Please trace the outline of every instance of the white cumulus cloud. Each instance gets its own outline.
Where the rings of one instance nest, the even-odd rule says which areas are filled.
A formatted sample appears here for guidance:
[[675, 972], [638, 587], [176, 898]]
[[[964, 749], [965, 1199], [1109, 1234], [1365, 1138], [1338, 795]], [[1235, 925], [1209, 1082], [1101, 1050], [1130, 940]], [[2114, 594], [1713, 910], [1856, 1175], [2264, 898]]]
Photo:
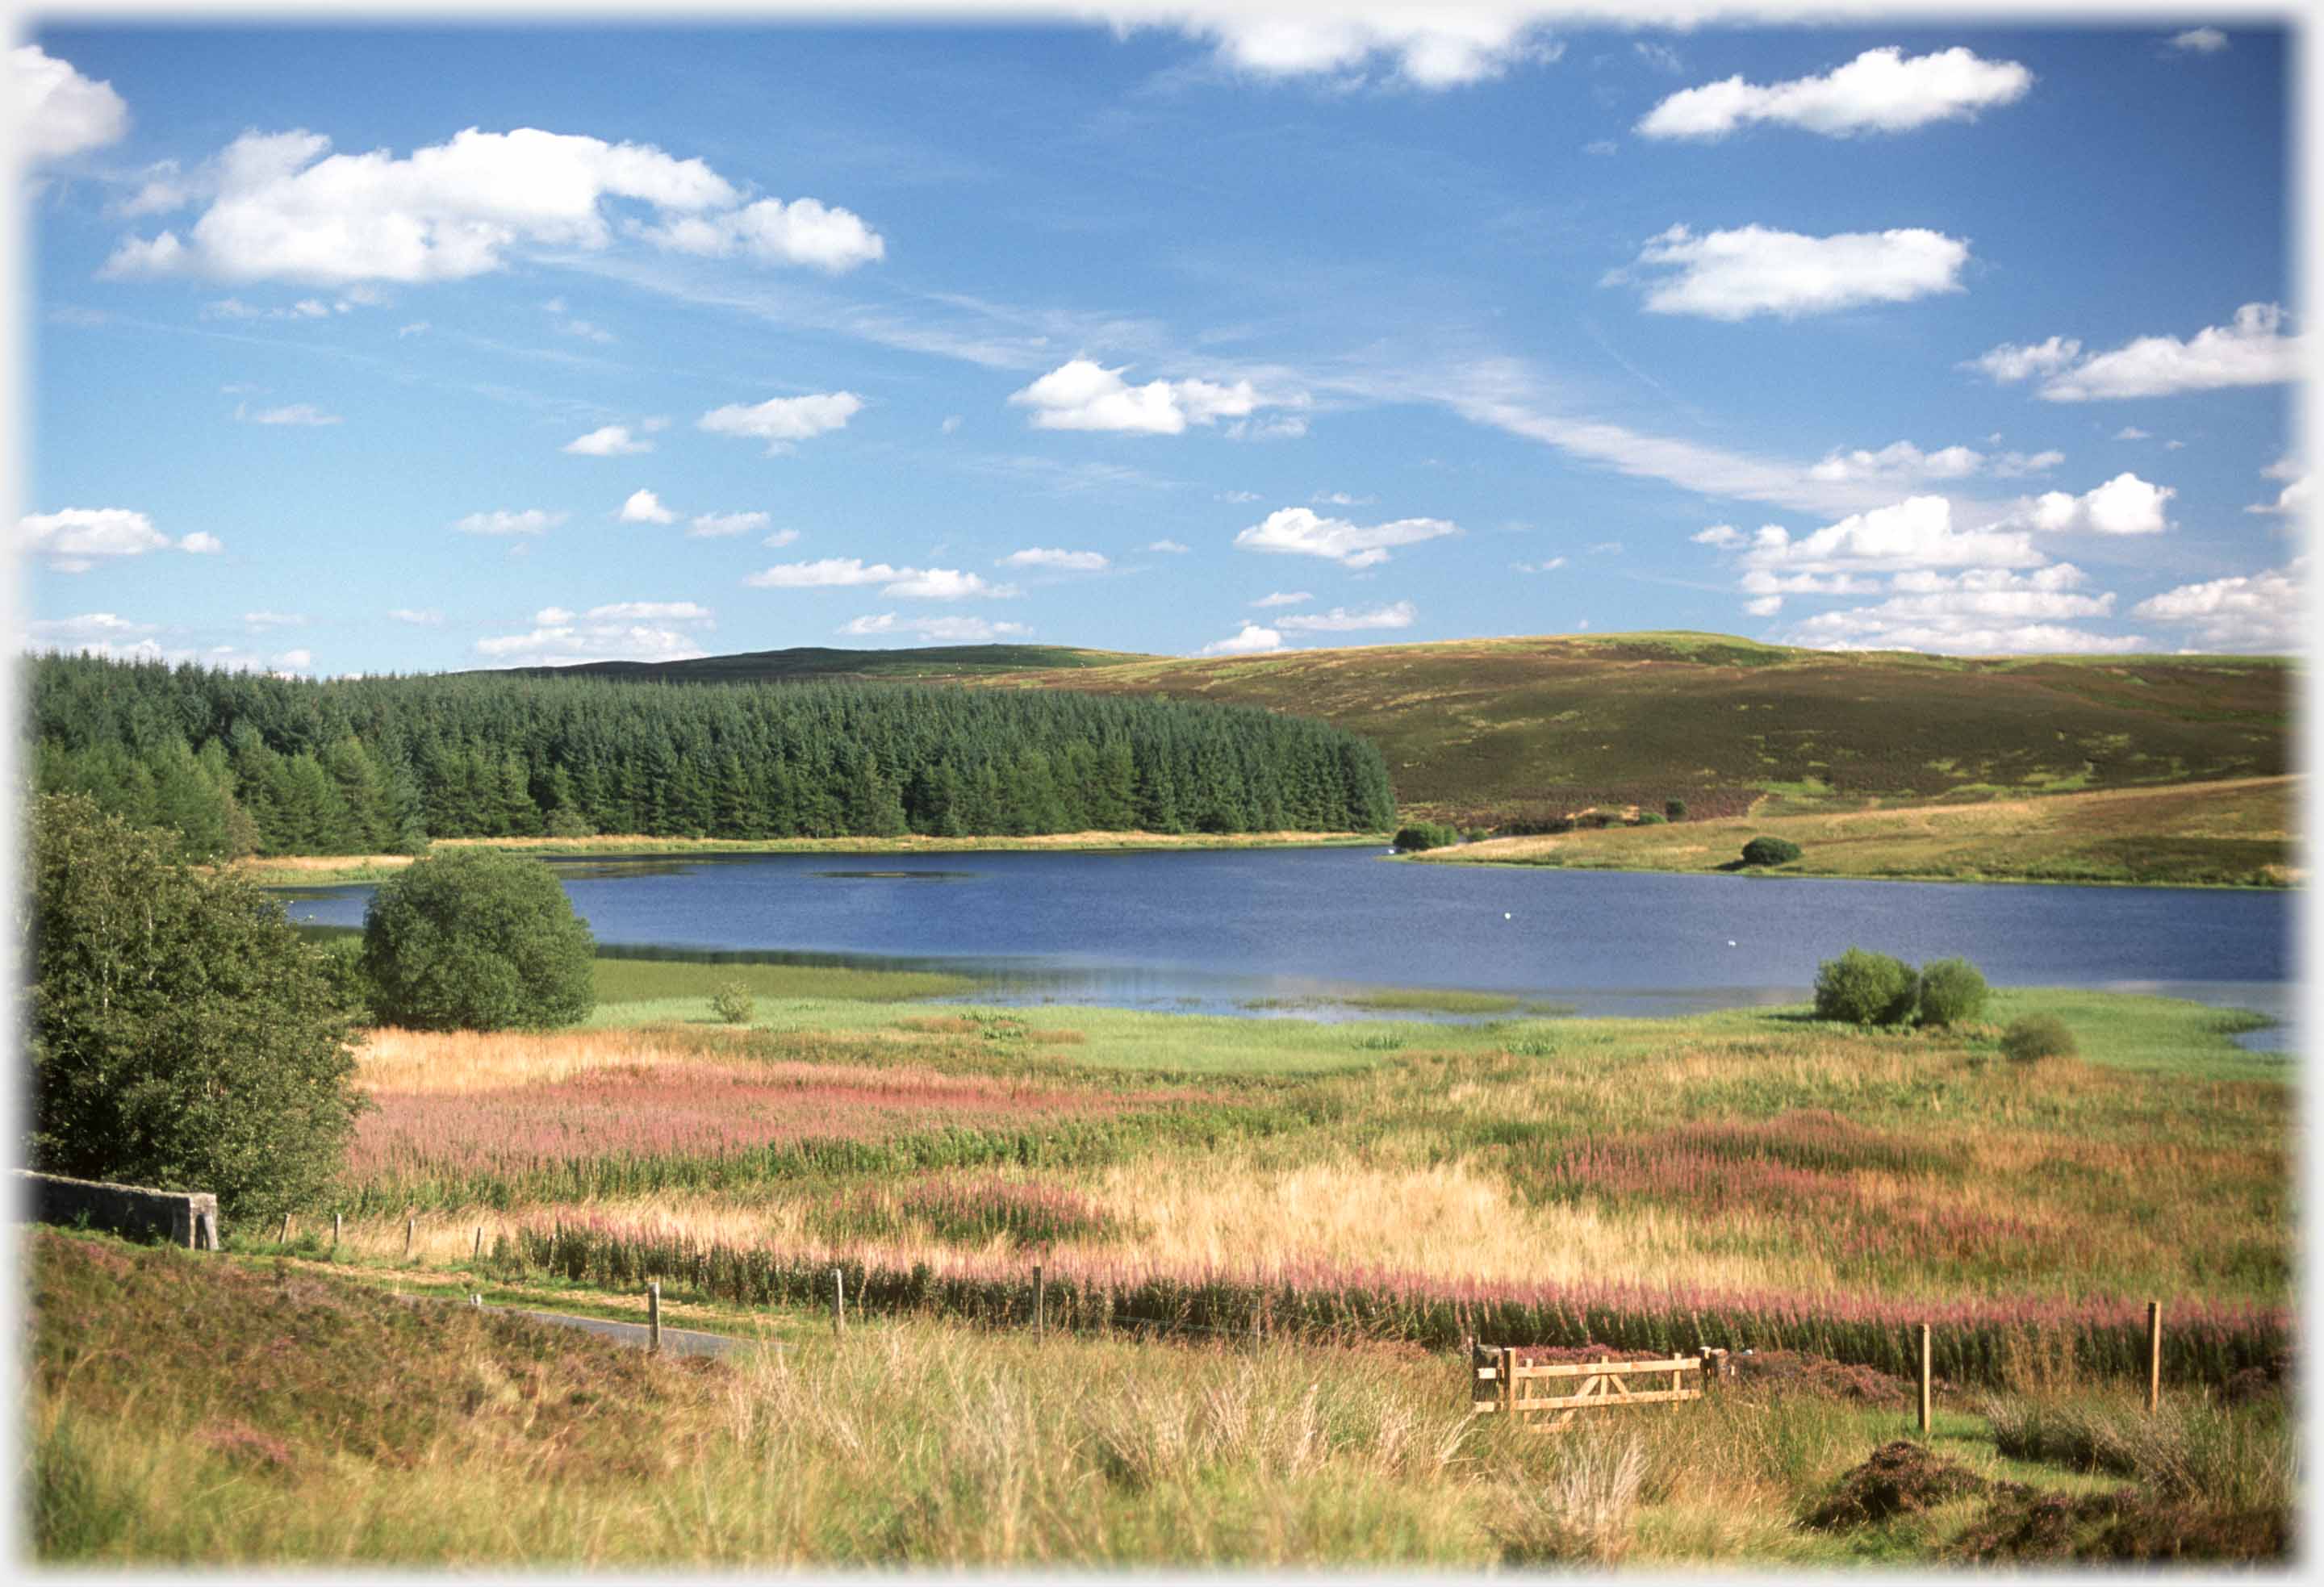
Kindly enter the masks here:
[[881, 563], [867, 564], [858, 558], [832, 558], [774, 566], [745, 577], [746, 584], [758, 588], [826, 588], [880, 585], [890, 597], [950, 600], [968, 597], [1009, 598], [1022, 593], [1016, 586], [990, 584], [976, 574], [952, 569], [899, 567]]
[[853, 212], [804, 198], [787, 203], [769, 198], [725, 213], [706, 216], [681, 216], [644, 233], [650, 240], [678, 252], [720, 257], [739, 254], [767, 263], [803, 264], [837, 274], [885, 257], [885, 241]]
[[2146, 482], [2134, 473], [2126, 472], [2079, 496], [2061, 490], [2045, 493], [2021, 509], [2010, 521], [2048, 532], [2084, 531], [2109, 535], [2140, 535], [2160, 533], [2169, 527], [2164, 505], [2177, 494], [2174, 488]]
[[1248, 379], [1227, 385], [1194, 379], [1158, 379], [1134, 387], [1123, 380], [1121, 368], [1108, 369], [1087, 358], [1074, 358], [1008, 397], [1009, 404], [1031, 410], [1030, 424], [1036, 429], [1176, 435], [1192, 424], [1209, 426], [1222, 418], [1243, 418], [1261, 405], [1277, 405], [1261, 398]]
[[991, 584], [973, 572], [940, 568], [915, 569], [899, 569], [900, 577], [882, 587], [881, 594], [892, 597], [944, 600], [974, 597], [1008, 598], [1022, 594], [1017, 586]]
[[1022, 623], [956, 616], [907, 618], [891, 613], [862, 615], [851, 620], [835, 632], [852, 637], [904, 635], [946, 643], [982, 642], [1032, 634], [1032, 629]]
[[1829, 74], [1761, 86], [1738, 76], [1671, 94], [1637, 123], [1636, 132], [1646, 137], [1717, 140], [1749, 123], [1787, 125], [1835, 138], [1868, 132], [1895, 133], [1945, 120], [1972, 119], [1983, 109], [2014, 102], [2028, 92], [2034, 76], [2019, 62], [1987, 60], [1960, 46], [1913, 58], [1894, 46], [1867, 51]]
[[1043, 567], [1078, 571], [1099, 571], [1110, 567], [1109, 558], [1097, 551], [1035, 547], [1014, 551], [998, 559], [996, 566], [1019, 567]]
[[1564, 46], [1550, 38], [1540, 7], [1502, 5], [1455, 7], [1372, 3], [1296, 10], [1251, 8], [1225, 0], [1192, 0], [1185, 4], [1113, 10], [1117, 26], [1168, 25], [1212, 44], [1215, 64], [1229, 72], [1265, 79], [1322, 78], [1351, 85], [1377, 71], [1414, 88], [1443, 90], [1499, 77], [1519, 63], [1554, 61]]
[[1876, 303], [1895, 303], [1961, 289], [1959, 276], [1970, 257], [1968, 242], [1920, 227], [1812, 236], [1754, 225], [1698, 235], [1679, 225], [1649, 240], [1632, 267], [1609, 273], [1608, 283], [1634, 279], [1632, 272], [1646, 272], [1646, 309], [1735, 321], [1763, 312], [1790, 318]]
[[1272, 652], [1284, 649], [1282, 635], [1277, 630], [1245, 622], [1234, 635], [1204, 646], [1200, 653], [1209, 655], [1240, 655]]
[[188, 273], [230, 281], [289, 280], [334, 284], [374, 281], [423, 282], [466, 279], [504, 268], [512, 254], [528, 246], [603, 251], [625, 234], [650, 245], [840, 271], [882, 255], [881, 240], [853, 213], [810, 199], [744, 201], [742, 191], [699, 159], [678, 159], [655, 147], [523, 127], [502, 134], [472, 127], [401, 159], [386, 150], [333, 154], [329, 138], [303, 130], [243, 134], [210, 163], [216, 195], [189, 232], [126, 238], [106, 264], [106, 274], [127, 276]]
[[2171, 47], [2181, 51], [2207, 54], [2227, 50], [2229, 42], [2226, 33], [2216, 27], [2204, 26], [2184, 31], [2172, 36], [2168, 42]]
[[1764, 525], [1743, 547], [1740, 562], [1748, 568], [1827, 572], [1969, 567], [2037, 567], [2047, 561], [2024, 531], [2012, 528], [1960, 529], [1953, 524], [1951, 503], [1943, 496], [1923, 495], [1849, 516], [1794, 540], [1782, 525]]
[[2239, 307], [2228, 326], [2205, 328], [2185, 341], [2163, 334], [2137, 338], [2116, 350], [2093, 355], [2050, 377], [2039, 393], [2043, 399], [2058, 402], [2169, 395], [2184, 392], [2288, 383], [2300, 379], [2307, 355], [2306, 337], [2283, 334], [2282, 307], [2272, 303], [2251, 303]]
[[143, 512], [116, 508], [66, 508], [56, 512], [28, 514], [17, 520], [16, 540], [19, 552], [41, 558], [52, 571], [69, 574], [88, 571], [101, 560], [125, 558], [171, 548], [196, 554], [214, 554], [224, 549], [216, 536], [199, 531], [174, 540], [159, 530]]
[[1314, 556], [1333, 560], [1352, 568], [1370, 567], [1388, 559], [1389, 549], [1460, 532], [1451, 521], [1430, 518], [1402, 519], [1370, 526], [1360, 526], [1347, 520], [1323, 517], [1305, 506], [1278, 509], [1261, 521], [1239, 531], [1233, 542], [1238, 549], [1254, 551]]
[[1250, 603], [1252, 607], [1264, 609], [1305, 604], [1314, 598], [1309, 591], [1275, 592]]
[[2302, 556], [2282, 568], [2178, 586], [2137, 604], [2134, 616], [2186, 628], [2194, 645], [2219, 651], [2304, 651], [2307, 648], [2306, 589], [2309, 560]]
[[2266, 478], [2285, 482], [2273, 503], [2253, 503], [2244, 509], [2248, 513], [2297, 517], [2306, 514], [2313, 500], [2313, 475], [2294, 458], [2287, 456], [2261, 472]]
[[343, 423], [342, 416], [329, 413], [310, 403], [297, 403], [251, 411], [244, 404], [237, 404], [235, 415], [236, 420], [265, 426], [325, 427]]
[[1416, 619], [1416, 606], [1408, 599], [1367, 610], [1351, 610], [1337, 606], [1325, 613], [1290, 615], [1277, 620], [1281, 629], [1295, 632], [1351, 632], [1410, 628]]
[[2037, 374], [2051, 374], [2071, 364], [2080, 354], [2081, 345], [2078, 340], [2053, 336], [2040, 343], [2024, 346], [2005, 343], [1964, 364], [1961, 367], [1980, 370], [1998, 383], [2014, 383]]
[[774, 398], [755, 405], [728, 404], [705, 413], [697, 422], [698, 428], [712, 433], [743, 437], [767, 441], [769, 456], [779, 455], [788, 445], [844, 428], [864, 404], [853, 392], [843, 391], [789, 398]]
[[746, 577], [745, 583], [755, 587], [787, 588], [841, 587], [891, 582], [910, 571], [882, 563], [867, 565], [860, 558], [828, 558], [805, 562], [778, 565]]
[[649, 439], [633, 437], [628, 427], [621, 425], [607, 425], [576, 438], [560, 448], [564, 453], [592, 457], [618, 457], [650, 452], [654, 444]]
[[1189, 554], [1193, 548], [1174, 540], [1163, 539], [1148, 543], [1144, 549], [1152, 552], [1169, 554]]
[[617, 515], [620, 521], [630, 523], [668, 524], [675, 521], [676, 514], [662, 504], [654, 491], [641, 488], [625, 500]]
[[116, 143], [126, 135], [130, 120], [125, 104], [108, 82], [87, 78], [69, 62], [49, 55], [38, 45], [22, 45], [9, 50], [10, 106], [16, 142], [30, 164], [57, 160]]
[[539, 509], [498, 510], [471, 513], [456, 521], [453, 527], [460, 532], [485, 536], [527, 536], [542, 534], [565, 521], [567, 513]]
[[[766, 530], [770, 521], [770, 515], [763, 512], [750, 511], [696, 515], [691, 521], [687, 532], [688, 538], [724, 538]], [[790, 538], [797, 538], [793, 531]]]

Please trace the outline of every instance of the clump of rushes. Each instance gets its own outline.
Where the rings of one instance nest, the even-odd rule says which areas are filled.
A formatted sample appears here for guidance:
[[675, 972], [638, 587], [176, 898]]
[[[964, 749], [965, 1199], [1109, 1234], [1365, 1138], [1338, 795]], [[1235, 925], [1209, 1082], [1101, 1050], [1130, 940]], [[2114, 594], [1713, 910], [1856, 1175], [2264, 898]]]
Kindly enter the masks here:
[[2046, 1058], [2075, 1056], [2079, 1047], [2071, 1029], [2053, 1014], [2034, 1014], [2015, 1020], [2004, 1032], [2001, 1044], [2004, 1055], [2015, 1063], [2031, 1064]]
[[748, 1024], [755, 1014], [755, 1001], [747, 986], [740, 981], [729, 981], [720, 984], [712, 997], [711, 1005], [714, 1012], [723, 1022], [732, 1025]]
[[923, 1225], [936, 1239], [947, 1244], [982, 1246], [1001, 1236], [1019, 1246], [1108, 1240], [1117, 1230], [1113, 1220], [1095, 1202], [1063, 1187], [991, 1176], [971, 1179], [931, 1176], [891, 1193], [868, 1188], [835, 1196], [809, 1213], [810, 1224], [827, 1240], [893, 1238], [912, 1222]]
[[[1917, 1370], [1916, 1325], [1932, 1325], [1935, 1373], [1958, 1384], [2001, 1388], [2029, 1351], [2053, 1352], [2092, 1378], [2135, 1376], [2146, 1370], [2145, 1307], [2137, 1300], [2032, 1297], [1958, 1302], [1593, 1282], [1551, 1284], [1427, 1279], [1417, 1275], [1304, 1263], [1262, 1273], [1057, 1251], [1045, 1274], [1052, 1324], [1067, 1329], [1248, 1333], [1255, 1327], [1294, 1337], [1403, 1341], [1450, 1350], [1466, 1337], [1683, 1353], [1700, 1347], [1793, 1349], [1903, 1377]], [[658, 1278], [685, 1283], [702, 1295], [747, 1306], [827, 1304], [834, 1265], [844, 1270], [848, 1302], [871, 1315], [912, 1312], [1011, 1324], [1029, 1317], [1033, 1289], [1030, 1268], [1018, 1252], [960, 1250], [936, 1261], [696, 1240], [677, 1230], [594, 1217], [560, 1216], [552, 1225], [529, 1220], [516, 1229], [517, 1254], [529, 1269], [613, 1287]], [[2163, 1344], [2166, 1381], [2223, 1386], [2237, 1373], [2277, 1361], [2288, 1351], [2290, 1316], [2279, 1307], [2191, 1300], [2179, 1306]]]

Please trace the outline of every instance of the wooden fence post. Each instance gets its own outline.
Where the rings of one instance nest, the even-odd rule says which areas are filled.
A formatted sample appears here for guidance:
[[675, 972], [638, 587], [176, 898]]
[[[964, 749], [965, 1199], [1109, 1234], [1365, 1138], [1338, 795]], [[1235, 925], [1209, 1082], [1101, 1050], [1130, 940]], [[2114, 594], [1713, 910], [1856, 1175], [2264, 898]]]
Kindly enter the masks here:
[[484, 1230], [483, 1225], [477, 1225], [475, 1232], [474, 1245], [472, 1250], [472, 1260], [480, 1259], [481, 1256], [481, 1245]]
[[1929, 1324], [1922, 1324], [1918, 1330], [1918, 1424], [1920, 1435], [1924, 1442], [1930, 1437], [1932, 1427], [1932, 1334]]
[[835, 1335], [844, 1335], [844, 1274], [841, 1269], [835, 1267], [834, 1271], [835, 1288], [834, 1298], [834, 1324]]
[[2162, 1309], [2159, 1300], [2150, 1300], [2147, 1309], [2148, 1379], [2147, 1394], [2147, 1410], [2150, 1415], [2159, 1412], [2162, 1365]]
[[278, 1244], [287, 1244], [289, 1241], [291, 1221], [290, 1215], [287, 1211], [282, 1217], [278, 1237]]
[[333, 1217], [332, 1248], [335, 1252], [341, 1242], [342, 1228], [342, 1214], [335, 1211]]
[[1045, 1337], [1046, 1291], [1043, 1264], [1037, 1262], [1033, 1265], [1035, 1312], [1034, 1318], [1037, 1342]]
[[649, 1313], [650, 1349], [658, 1352], [661, 1347], [660, 1289], [659, 1280], [650, 1281], [647, 1293]]
[[408, 1262], [411, 1256], [416, 1228], [416, 1216], [407, 1216], [406, 1239], [403, 1252], [403, 1259]]
[[1515, 1351], [1513, 1347], [1503, 1346], [1499, 1351], [1499, 1394], [1505, 1416], [1513, 1420], [1516, 1413]]

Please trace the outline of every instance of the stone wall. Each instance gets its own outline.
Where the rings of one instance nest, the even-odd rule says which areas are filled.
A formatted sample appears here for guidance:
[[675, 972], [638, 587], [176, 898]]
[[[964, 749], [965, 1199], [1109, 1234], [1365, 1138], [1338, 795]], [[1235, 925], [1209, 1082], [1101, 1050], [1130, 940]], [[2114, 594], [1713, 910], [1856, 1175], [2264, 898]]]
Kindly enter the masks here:
[[18, 1170], [14, 1173], [29, 1221], [67, 1226], [80, 1224], [136, 1238], [159, 1238], [171, 1244], [197, 1250], [218, 1250], [217, 1197], [211, 1193], [161, 1191]]

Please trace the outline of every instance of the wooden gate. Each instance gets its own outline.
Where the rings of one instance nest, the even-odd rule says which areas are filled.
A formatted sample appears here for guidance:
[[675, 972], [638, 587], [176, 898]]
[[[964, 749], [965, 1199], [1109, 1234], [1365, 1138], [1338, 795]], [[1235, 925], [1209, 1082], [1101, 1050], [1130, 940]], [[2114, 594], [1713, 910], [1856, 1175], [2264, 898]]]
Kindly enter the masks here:
[[1702, 1361], [1693, 1356], [1646, 1361], [1521, 1363], [1515, 1349], [1505, 1347], [1472, 1356], [1471, 1413], [1513, 1415], [1528, 1431], [1545, 1432], [1566, 1428], [1585, 1411], [1697, 1399], [1702, 1397]]

